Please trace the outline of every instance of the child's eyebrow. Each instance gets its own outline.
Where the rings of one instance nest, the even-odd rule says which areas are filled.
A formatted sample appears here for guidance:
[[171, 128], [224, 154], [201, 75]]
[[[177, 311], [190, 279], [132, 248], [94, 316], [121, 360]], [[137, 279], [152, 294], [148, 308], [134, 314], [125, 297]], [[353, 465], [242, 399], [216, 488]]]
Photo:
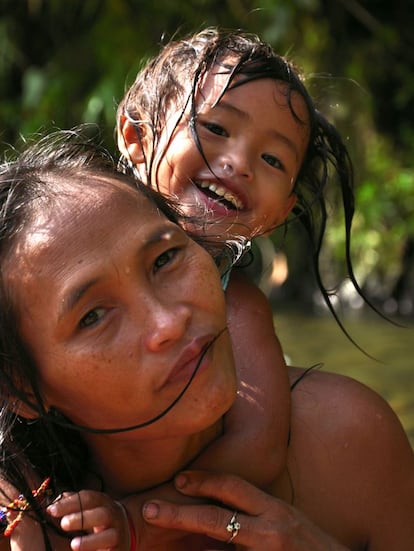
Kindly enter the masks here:
[[[271, 128], [267, 133], [269, 137], [278, 141], [282, 142], [291, 150], [297, 160], [299, 156], [299, 152], [297, 146], [289, 137], [284, 134], [280, 132], [275, 128]], [[232, 113], [240, 118], [250, 122], [252, 121], [252, 117], [246, 112], [223, 99], [221, 99], [219, 103], [213, 105], [212, 108], [217, 109], [223, 108], [225, 110]]]

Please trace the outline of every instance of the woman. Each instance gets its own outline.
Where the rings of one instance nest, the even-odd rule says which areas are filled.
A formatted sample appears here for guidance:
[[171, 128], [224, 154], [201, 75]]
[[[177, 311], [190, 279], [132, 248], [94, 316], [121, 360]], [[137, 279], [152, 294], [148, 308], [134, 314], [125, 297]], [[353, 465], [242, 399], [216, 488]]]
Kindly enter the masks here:
[[[146, 193], [90, 152], [81, 154], [77, 147], [45, 143], [2, 171], [2, 225], [0, 249], [2, 276], [2, 467], [4, 506], [23, 493], [9, 526], [24, 512], [12, 531], [11, 549], [69, 549], [69, 541], [46, 521], [44, 496], [48, 484], [54, 496], [64, 490], [101, 490], [129, 505], [128, 495], [157, 487], [188, 465], [223, 432], [223, 417], [235, 401], [237, 383], [219, 274], [211, 256], [187, 236], [173, 220], [174, 213], [163, 206], [165, 217]], [[178, 478], [179, 491], [207, 496], [226, 502], [226, 507], [204, 506], [208, 509], [175, 509], [180, 505], [158, 502], [160, 515], [154, 519], [154, 503], [144, 505], [144, 518], [167, 529], [139, 531], [138, 549], [205, 549], [220, 545], [191, 534], [200, 533], [250, 549], [391, 549], [409, 549], [414, 537], [411, 508], [414, 491], [413, 453], [395, 416], [380, 398], [351, 380], [317, 373], [302, 380], [294, 389], [288, 462], [268, 488], [269, 497], [225, 478], [220, 490], [215, 482], [186, 490]], [[35, 526], [31, 519], [37, 516], [42, 522]], [[232, 496], [229, 487], [240, 488]]]

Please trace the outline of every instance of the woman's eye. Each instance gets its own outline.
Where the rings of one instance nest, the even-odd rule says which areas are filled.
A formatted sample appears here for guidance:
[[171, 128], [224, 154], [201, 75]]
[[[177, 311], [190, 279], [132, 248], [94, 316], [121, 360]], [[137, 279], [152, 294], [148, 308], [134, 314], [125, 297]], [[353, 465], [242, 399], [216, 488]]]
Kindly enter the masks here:
[[221, 136], [225, 136], [227, 138], [228, 134], [225, 129], [221, 126], [215, 123], [206, 122], [202, 124], [206, 129], [215, 134]]
[[277, 157], [274, 156], [269, 154], [263, 154], [262, 156], [263, 160], [271, 166], [279, 169], [284, 170], [284, 166]]
[[176, 256], [178, 252], [178, 248], [173, 248], [164, 252], [156, 258], [156, 259], [153, 266], [154, 272], [156, 272], [165, 266], [173, 261]]
[[81, 320], [79, 324], [81, 328], [84, 328], [89, 327], [99, 322], [100, 320], [103, 316], [105, 311], [104, 308], [95, 308], [87, 313]]

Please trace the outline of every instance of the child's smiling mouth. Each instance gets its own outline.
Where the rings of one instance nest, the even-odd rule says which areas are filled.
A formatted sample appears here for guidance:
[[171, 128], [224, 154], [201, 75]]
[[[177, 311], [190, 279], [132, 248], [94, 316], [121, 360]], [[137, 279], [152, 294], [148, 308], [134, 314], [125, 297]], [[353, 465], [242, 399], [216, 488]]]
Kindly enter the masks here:
[[210, 198], [215, 200], [221, 203], [230, 209], [235, 210], [244, 210], [244, 205], [240, 199], [233, 193], [227, 189], [222, 185], [216, 183], [212, 181], [206, 181], [193, 181], [194, 185]]

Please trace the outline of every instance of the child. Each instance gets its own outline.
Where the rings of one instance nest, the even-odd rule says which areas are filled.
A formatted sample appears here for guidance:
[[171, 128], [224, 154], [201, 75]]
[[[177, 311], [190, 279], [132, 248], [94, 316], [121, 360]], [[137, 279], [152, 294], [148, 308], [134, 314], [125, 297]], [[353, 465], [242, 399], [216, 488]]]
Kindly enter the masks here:
[[[268, 234], [275, 228], [285, 224], [290, 212], [299, 218], [309, 235], [317, 279], [327, 303], [331, 307], [328, 295], [322, 284], [318, 268], [318, 258], [326, 222], [324, 191], [327, 184], [338, 185], [342, 193], [346, 224], [346, 254], [351, 280], [355, 282], [349, 257], [349, 235], [353, 212], [353, 176], [350, 158], [338, 132], [316, 109], [298, 73], [292, 65], [255, 36], [242, 33], [221, 31], [211, 28], [165, 46], [155, 58], [147, 63], [121, 101], [117, 112], [117, 134], [122, 166], [135, 174], [138, 179], [179, 203], [185, 213], [205, 220], [204, 226], [195, 230], [226, 240], [241, 235], [248, 239]], [[275, 424], [287, 404], [274, 404], [267, 389], [284, 386], [287, 395], [289, 390], [281, 348], [274, 334], [271, 310], [265, 296], [238, 270], [233, 270], [227, 290], [228, 320], [240, 376], [240, 388], [258, 388], [265, 417], [258, 420], [252, 411], [234, 408], [226, 423], [226, 441], [236, 457], [244, 453], [246, 438], [240, 437], [239, 428], [250, 430], [254, 443], [267, 441], [266, 435], [279, 430], [280, 442], [286, 441], [290, 427]], [[263, 465], [272, 456], [283, 463], [283, 451], [260, 448], [255, 458]], [[262, 488], [268, 478], [263, 471], [263, 480], [251, 479], [249, 471], [255, 472], [254, 458], [249, 457], [243, 476]], [[273, 348], [273, 360], [257, 361], [258, 352]], [[243, 365], [251, 366], [255, 359], [260, 369], [245, 369]], [[228, 464], [218, 466], [227, 472]]]
[[[342, 193], [346, 224], [346, 255], [351, 279], [359, 291], [353, 275], [349, 247], [350, 230], [353, 212], [353, 188], [352, 169], [347, 151], [337, 131], [316, 109], [296, 69], [257, 37], [248, 34], [207, 29], [187, 38], [169, 44], [143, 68], [119, 105], [117, 119], [117, 133], [122, 165], [139, 179], [158, 190], [162, 194], [179, 202], [186, 214], [204, 219], [205, 224], [196, 231], [225, 240], [241, 235], [248, 239], [268, 234], [275, 228], [285, 223], [291, 211], [299, 218], [309, 235], [317, 280], [327, 304], [331, 308], [328, 295], [322, 284], [318, 268], [318, 258], [326, 222], [324, 191], [328, 183], [337, 184]], [[196, 463], [197, 467], [229, 472], [236, 458], [245, 457], [244, 469], [237, 474], [264, 488], [274, 468], [284, 463], [286, 447], [270, 448], [268, 434], [277, 434], [281, 443], [288, 442], [289, 425], [280, 422], [289, 403], [289, 385], [281, 348], [273, 329], [271, 309], [262, 293], [237, 270], [233, 270], [226, 292], [229, 324], [239, 376], [239, 399], [227, 416], [224, 436], [201, 455]], [[275, 403], [271, 389], [277, 387], [286, 398]], [[219, 445], [226, 448], [222, 463], [217, 460]], [[254, 448], [255, 453], [245, 453]]]

